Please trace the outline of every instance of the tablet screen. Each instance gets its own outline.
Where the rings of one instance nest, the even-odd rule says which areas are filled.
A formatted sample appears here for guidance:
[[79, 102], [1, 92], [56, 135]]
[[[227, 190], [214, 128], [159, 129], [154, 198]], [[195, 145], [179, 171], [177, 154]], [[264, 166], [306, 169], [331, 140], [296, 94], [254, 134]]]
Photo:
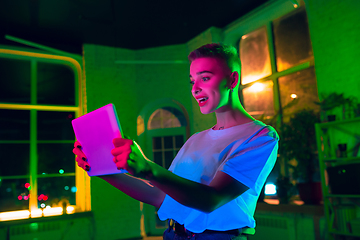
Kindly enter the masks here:
[[76, 138], [82, 146], [82, 150], [87, 158], [91, 169], [87, 172], [89, 176], [94, 176], [114, 174], [124, 173], [127, 170], [118, 170], [113, 160], [113, 156], [110, 151], [114, 148], [113, 142], [113, 138], [123, 137], [115, 106], [111, 103], [73, 120], [72, 124]]

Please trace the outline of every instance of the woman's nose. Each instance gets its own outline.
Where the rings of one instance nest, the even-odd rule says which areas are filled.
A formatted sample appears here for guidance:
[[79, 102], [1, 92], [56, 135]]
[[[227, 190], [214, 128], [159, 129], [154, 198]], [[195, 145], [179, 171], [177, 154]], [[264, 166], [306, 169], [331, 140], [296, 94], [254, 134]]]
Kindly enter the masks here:
[[197, 85], [199, 84], [194, 83], [193, 88], [192, 86], [192, 91], [195, 95], [201, 92], [201, 88]]

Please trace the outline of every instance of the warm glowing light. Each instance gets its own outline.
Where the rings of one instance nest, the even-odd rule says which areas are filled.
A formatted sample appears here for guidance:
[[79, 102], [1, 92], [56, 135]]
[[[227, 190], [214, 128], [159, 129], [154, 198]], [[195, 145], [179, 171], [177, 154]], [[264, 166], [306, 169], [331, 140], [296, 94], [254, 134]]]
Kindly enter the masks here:
[[259, 92], [263, 91], [265, 87], [263, 83], [257, 83], [253, 84], [250, 88], [249, 86], [249, 91], [254, 92]]
[[43, 209], [43, 214], [44, 216], [48, 216], [61, 215], [63, 212], [63, 208], [61, 207], [56, 207], [52, 208], [47, 206], [47, 207]]
[[31, 218], [42, 217], [42, 209], [33, 209], [35, 210], [31, 210]]
[[44, 195], [43, 198], [44, 201], [47, 201], [48, 200], [48, 196]]
[[297, 96], [296, 94], [291, 94], [290, 97], [294, 99], [298, 97]]
[[[0, 213], [0, 221], [15, 220], [19, 219], [36, 218], [44, 216], [50, 216], [61, 215], [64, 213], [64, 209], [61, 207], [55, 207], [53, 208], [48, 205], [46, 208], [44, 203], [41, 204], [42, 209], [37, 209], [31, 210], [31, 213], [29, 210], [25, 210], [9, 212], [4, 212]], [[66, 207], [66, 213], [69, 214], [75, 213], [75, 206], [70, 205]]]
[[19, 219], [24, 219], [29, 218], [30, 214], [30, 211], [28, 210], [20, 210], [22, 211], [18, 211], [6, 212], [0, 213], [0, 221], [12, 220]]
[[292, 3], [294, 8], [298, 8], [299, 5], [298, 0], [290, 0], [291, 4]]
[[22, 196], [20, 194], [18, 197], [18, 200], [22, 200]]
[[40, 206], [41, 208], [45, 208], [46, 206], [46, 204], [45, 203], [41, 203]]
[[71, 192], [73, 192], [73, 193], [77, 192], [77, 188], [74, 186], [72, 187], [71, 188]]
[[27, 196], [26, 194], [23, 198], [24, 200], [28, 200], [29, 198], [28, 194]]
[[265, 187], [265, 194], [268, 195], [272, 195], [276, 194], [276, 186], [274, 184], [270, 183], [268, 184], [266, 184]]
[[140, 136], [145, 130], [144, 119], [139, 115], [137, 118], [137, 135]]
[[75, 212], [75, 207], [73, 206], [67, 206], [66, 209], [67, 214], [70, 214]]
[[30, 186], [30, 184], [29, 183], [25, 183], [25, 188], [29, 188]]
[[59, 171], [60, 174], [63, 174], [64, 172], [63, 168], [62, 170], [61, 168]]
[[245, 76], [241, 79], [241, 84], [247, 84], [253, 82], [262, 78], [266, 76], [267, 75], [265, 75], [261, 73], [252, 73], [254, 74], [249, 74]]

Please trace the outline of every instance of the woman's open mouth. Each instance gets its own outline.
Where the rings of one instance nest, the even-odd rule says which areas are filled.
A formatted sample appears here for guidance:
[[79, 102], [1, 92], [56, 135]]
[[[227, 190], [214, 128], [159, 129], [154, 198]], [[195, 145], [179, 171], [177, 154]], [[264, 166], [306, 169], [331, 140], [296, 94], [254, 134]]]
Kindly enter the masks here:
[[200, 102], [198, 102], [200, 107], [204, 106], [207, 102], [209, 98], [207, 97], [202, 97], [204, 98], [199, 98], [198, 101]]

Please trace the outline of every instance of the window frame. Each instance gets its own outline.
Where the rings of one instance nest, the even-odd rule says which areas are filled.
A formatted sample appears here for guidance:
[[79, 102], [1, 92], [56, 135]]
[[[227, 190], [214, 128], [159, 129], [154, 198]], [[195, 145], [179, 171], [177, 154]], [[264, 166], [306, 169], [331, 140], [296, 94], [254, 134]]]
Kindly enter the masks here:
[[[137, 118], [139, 130], [138, 131], [138, 142], [145, 154], [147, 156], [151, 159], [153, 155], [153, 151], [152, 141], [153, 137], [162, 137], [180, 135], [184, 135], [184, 144], [190, 136], [190, 121], [187, 109], [179, 102], [177, 100], [170, 98], [162, 98], [154, 101], [144, 106]], [[158, 109], [165, 108], [170, 108], [174, 108], [181, 112], [185, 119], [186, 125], [178, 127], [166, 128], [148, 129], [149, 121], [151, 115]], [[149, 235], [155, 236], [163, 233], [166, 227], [157, 227], [157, 218], [154, 213], [158, 210], [153, 206], [144, 204], [140, 201], [140, 210], [142, 214], [141, 227], [141, 231], [145, 232]]]
[[224, 29], [225, 38], [224, 42], [230, 44], [235, 45], [239, 51], [239, 46], [241, 37], [264, 27], [266, 28], [267, 37], [271, 68], [271, 75], [259, 79], [250, 83], [240, 85], [239, 92], [240, 98], [242, 102], [244, 100], [242, 92], [243, 89], [250, 87], [254, 84], [269, 81], [273, 81], [273, 89], [274, 111], [279, 113], [276, 119], [276, 126], [280, 126], [282, 123], [282, 116], [280, 95], [279, 78], [300, 71], [313, 67], [314, 67], [314, 55], [308, 61], [300, 63], [283, 71], [277, 72], [273, 29], [272, 22], [277, 19], [286, 17], [296, 13], [298, 11], [306, 11], [305, 7], [303, 3], [299, 6], [295, 7], [290, 1], [279, 0], [269, 4], [265, 4], [232, 24], [231, 24]]
[[[37, 80], [36, 70], [38, 62], [43, 62], [60, 65], [66, 65], [72, 69], [74, 76], [75, 105], [63, 106], [65, 105], [44, 105], [36, 104], [36, 84], [32, 84], [31, 93], [31, 104], [11, 103], [0, 103], [0, 109], [19, 110], [30, 110], [30, 137], [29, 141], [30, 147], [30, 168], [29, 175], [21, 176], [16, 176], [2, 177], [2, 179], [20, 178], [24, 177], [30, 179], [30, 186], [32, 186], [29, 192], [30, 196], [29, 203], [29, 217], [31, 217], [31, 211], [38, 211], [37, 184], [37, 180], [40, 176], [37, 172], [37, 144], [44, 141], [37, 140], [37, 111], [53, 111], [66, 112], [70, 111], [75, 113], [76, 118], [87, 112], [86, 108], [85, 79], [83, 72], [82, 63], [80, 62], [81, 56], [75, 58], [73, 54], [68, 54], [69, 56], [56, 55], [45, 52], [23, 48], [17, 48], [10, 46], [0, 46], [0, 57], [7, 59], [16, 59], [30, 61], [31, 67], [31, 83]], [[75, 168], [75, 173], [61, 174], [48, 174], [47, 177], [75, 176], [75, 185], [77, 189], [76, 196], [76, 211], [91, 211], [90, 186], [90, 179], [84, 171], [78, 167], [74, 160]], [[74, 142], [69, 140], [66, 143]], [[8, 142], [5, 140], [0, 143]]]
[[[267, 35], [269, 53], [270, 57], [271, 71], [271, 75], [265, 77], [250, 83], [244, 85], [240, 85], [239, 90], [239, 95], [241, 102], [244, 102], [242, 91], [244, 89], [250, 87], [254, 84], [269, 81], [273, 81], [273, 88], [274, 112], [279, 114], [274, 120], [275, 122], [275, 127], [280, 127], [283, 122], [283, 116], [281, 109], [280, 88], [278, 78], [303, 70], [314, 67], [314, 55], [307, 61], [294, 66], [288, 69], [278, 72], [277, 70], [276, 63], [275, 48], [272, 22], [277, 19], [285, 17], [288, 15], [294, 14], [298, 11], [304, 10], [307, 13], [304, 1], [301, 0], [299, 5], [295, 5], [291, 1], [285, 0], [274, 0], [259, 7], [225, 27], [223, 30], [223, 42], [236, 47], [239, 52], [239, 48], [241, 37], [259, 29], [265, 26]], [[282, 176], [287, 175], [288, 167], [284, 159], [280, 158], [278, 161], [280, 162], [280, 167], [279, 172]]]

